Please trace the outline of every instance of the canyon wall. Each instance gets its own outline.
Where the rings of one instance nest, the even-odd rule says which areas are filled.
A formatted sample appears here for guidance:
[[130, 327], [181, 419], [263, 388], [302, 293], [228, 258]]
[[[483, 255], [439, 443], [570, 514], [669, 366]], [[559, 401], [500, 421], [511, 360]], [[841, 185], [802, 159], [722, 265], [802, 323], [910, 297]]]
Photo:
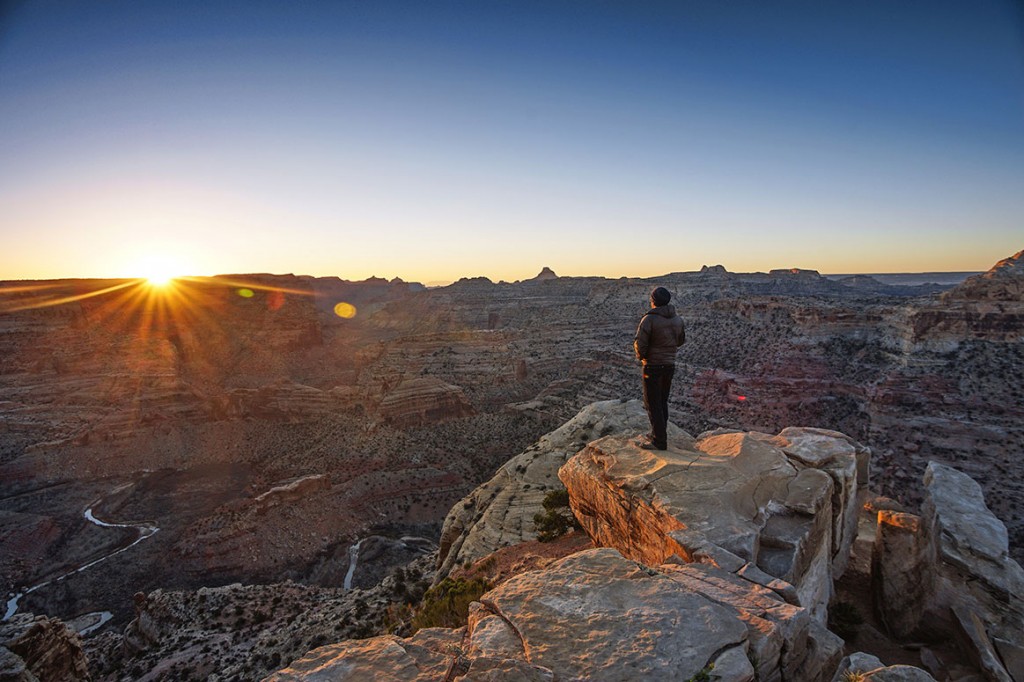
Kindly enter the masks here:
[[[680, 351], [670, 418], [689, 433], [728, 428], [774, 433], [794, 424], [842, 431], [874, 451], [873, 480], [887, 494], [913, 507], [922, 499], [921, 475], [929, 459], [958, 467], [980, 482], [997, 516], [1008, 524], [1011, 554], [1021, 556], [1024, 490], [1017, 475], [1024, 425], [1019, 368], [1024, 365], [1024, 310], [1014, 285], [1020, 253], [997, 269], [939, 297], [937, 289], [835, 282], [807, 270], [735, 275], [718, 266], [646, 280], [546, 276], [516, 284], [469, 278], [435, 290], [404, 282], [255, 275], [180, 281], [168, 292], [125, 281], [10, 283], [0, 286], [0, 519], [4, 588], [26, 587], [95, 557], [97, 546], [117, 547], [132, 539], [126, 530], [96, 528], [82, 517], [91, 504], [101, 520], [153, 522], [161, 532], [107, 561], [103, 578], [83, 571], [65, 586], [28, 594], [23, 606], [38, 613], [71, 614], [100, 607], [122, 609], [133, 591], [312, 575], [312, 570], [379, 525], [440, 523], [447, 511], [514, 455], [594, 401], [637, 396], [639, 374], [629, 345], [652, 286], [666, 285], [688, 326], [688, 342]], [[256, 501], [260, 496], [304, 476], [321, 476], [317, 485], [272, 506]], [[25, 528], [39, 528], [44, 547], [20, 553]]]

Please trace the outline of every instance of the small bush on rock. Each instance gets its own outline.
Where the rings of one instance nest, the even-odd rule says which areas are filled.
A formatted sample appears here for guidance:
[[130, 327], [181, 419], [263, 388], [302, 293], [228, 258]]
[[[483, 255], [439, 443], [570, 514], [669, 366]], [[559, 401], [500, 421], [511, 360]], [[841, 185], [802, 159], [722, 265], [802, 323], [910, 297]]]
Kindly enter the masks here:
[[467, 621], [469, 605], [490, 588], [488, 581], [482, 578], [464, 579], [447, 577], [439, 584], [427, 591], [412, 621], [413, 633], [421, 628], [434, 627], [458, 628], [465, 625]]
[[569, 505], [569, 498], [568, 491], [563, 488], [549, 491], [542, 502], [545, 512], [534, 514], [535, 528], [539, 542], [547, 542], [557, 539], [572, 529], [580, 529], [580, 525], [573, 514]]

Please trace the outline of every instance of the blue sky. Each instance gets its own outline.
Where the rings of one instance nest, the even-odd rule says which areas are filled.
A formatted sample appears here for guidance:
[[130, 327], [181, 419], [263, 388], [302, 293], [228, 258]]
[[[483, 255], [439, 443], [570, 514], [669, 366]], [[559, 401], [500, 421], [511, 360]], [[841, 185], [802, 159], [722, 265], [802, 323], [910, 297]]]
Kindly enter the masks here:
[[187, 274], [266, 271], [362, 278], [373, 275], [433, 281], [478, 275], [510, 280], [533, 276], [544, 264], [565, 275], [649, 276], [719, 263], [736, 272], [798, 266], [830, 273], [983, 269], [1024, 246], [1024, 16], [1013, 2], [677, 2], [408, 2], [17, 2], [0, 15], [0, 181], [0, 278], [134, 275], [160, 257]]

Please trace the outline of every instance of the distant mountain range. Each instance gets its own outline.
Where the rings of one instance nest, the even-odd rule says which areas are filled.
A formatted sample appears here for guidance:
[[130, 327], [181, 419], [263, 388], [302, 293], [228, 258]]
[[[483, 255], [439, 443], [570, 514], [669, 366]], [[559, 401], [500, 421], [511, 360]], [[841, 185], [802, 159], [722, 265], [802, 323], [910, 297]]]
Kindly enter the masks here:
[[825, 274], [824, 277], [837, 281], [853, 277], [861, 278], [868, 277], [882, 284], [892, 285], [913, 286], [931, 284], [955, 286], [961, 283], [970, 277], [978, 274], [982, 271], [971, 271], [967, 272], [937, 272], [915, 273], [862, 273], [840, 274]]

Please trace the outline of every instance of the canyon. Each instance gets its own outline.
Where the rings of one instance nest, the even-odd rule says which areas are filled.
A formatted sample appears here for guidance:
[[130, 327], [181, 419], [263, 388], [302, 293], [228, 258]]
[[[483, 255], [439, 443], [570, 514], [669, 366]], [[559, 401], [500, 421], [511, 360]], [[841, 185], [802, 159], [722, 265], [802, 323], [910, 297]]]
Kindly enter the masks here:
[[[863, 277], [831, 279], [803, 269], [737, 275], [717, 266], [651, 279], [565, 278], [546, 270], [534, 279], [509, 284], [473, 277], [434, 290], [407, 282], [266, 275], [182, 279], [163, 289], [132, 280], [0, 283], [0, 575], [10, 596], [68, 573], [73, 575], [21, 596], [17, 610], [72, 621], [87, 614], [110, 613], [109, 623], [86, 636], [98, 653], [142, 611], [137, 596], [161, 592], [146, 609], [171, 612], [198, 590], [229, 590], [231, 585], [286, 585], [295, 604], [329, 603], [349, 635], [362, 633], [352, 600], [439, 543], [441, 573], [505, 546], [532, 539], [531, 513], [566, 461], [602, 434], [600, 427], [558, 443], [555, 430], [592, 402], [634, 397], [640, 391], [631, 340], [652, 286], [667, 286], [687, 325], [688, 342], [680, 351], [670, 419], [686, 433], [740, 430], [774, 435], [791, 426], [839, 431], [871, 451], [870, 485], [911, 511], [925, 500], [924, 472], [930, 460], [956, 468], [977, 480], [992, 511], [1007, 526], [1009, 554], [1019, 560], [1024, 546], [1024, 486], [1019, 475], [1024, 429], [1022, 252], [957, 284], [894, 285]], [[281, 665], [329, 636], [325, 615], [277, 652]], [[352, 567], [349, 548], [370, 535], [380, 547]], [[472, 492], [496, 472], [517, 485], [515, 493], [494, 481]], [[558, 451], [560, 460], [532, 466], [541, 450]], [[232, 663], [270, 673], [270, 660]], [[361, 596], [364, 604], [387, 608], [388, 598]], [[89, 570], [74, 571], [107, 554], [109, 558]], [[142, 526], [160, 528], [139, 543]], [[211, 629], [231, 630], [226, 615]], [[479, 526], [479, 512], [500, 522]], [[434, 567], [416, 569], [429, 583]], [[87, 508], [109, 526], [89, 522]], [[349, 567], [354, 590], [344, 590]], [[628, 428], [644, 431], [642, 418]]]

